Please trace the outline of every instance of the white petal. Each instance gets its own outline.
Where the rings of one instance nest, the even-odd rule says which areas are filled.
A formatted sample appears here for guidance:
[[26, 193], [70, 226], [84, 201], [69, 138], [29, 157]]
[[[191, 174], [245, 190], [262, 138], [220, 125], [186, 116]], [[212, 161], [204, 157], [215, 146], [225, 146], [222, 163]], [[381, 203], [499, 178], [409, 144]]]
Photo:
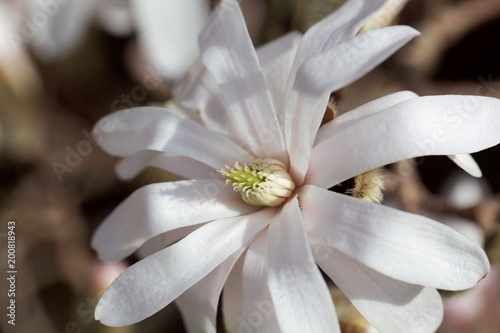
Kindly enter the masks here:
[[317, 145], [313, 149], [306, 182], [327, 188], [367, 171], [398, 161], [415, 157], [429, 155], [445, 155], [471, 153], [491, 147], [500, 142], [500, 131], [498, 125], [500, 121], [500, 100], [494, 98], [474, 96], [430, 96], [407, 100], [358, 122]]
[[28, 39], [32, 43], [37, 56], [44, 61], [53, 61], [65, 56], [74, 50], [82, 41], [94, 16], [97, 2], [93, 0], [85, 1], [70, 0], [59, 3], [58, 1], [49, 4], [36, 0], [25, 0], [24, 3], [27, 8], [27, 15], [24, 27], [21, 31], [23, 37]]
[[242, 201], [239, 194], [221, 180], [208, 180], [192, 180], [152, 184], [143, 187], [135, 191], [110, 214], [99, 227], [93, 236], [92, 245], [98, 252], [100, 259], [110, 261], [122, 259], [135, 251], [147, 240], [162, 233], [179, 228], [206, 222], [222, 218], [242, 215], [255, 211], [255, 207], [250, 206]]
[[475, 177], [480, 177], [482, 176], [482, 172], [480, 168], [472, 156], [468, 154], [457, 154], [455, 155], [449, 155], [448, 157], [455, 163], [460, 167], [471, 175]]
[[[321, 53], [331, 49], [343, 42], [352, 38], [367, 19], [381, 8], [384, 2], [383, 0], [352, 0], [346, 2], [343, 6], [309, 29], [304, 36], [302, 40], [292, 67], [286, 87], [284, 100], [287, 104], [284, 129], [285, 139], [289, 152], [299, 149], [306, 149], [292, 155], [292, 174], [300, 183], [307, 167], [305, 162], [309, 157], [310, 152], [307, 148], [312, 142], [313, 138], [301, 137], [300, 140], [306, 140], [301, 144], [296, 142], [296, 128], [292, 128], [301, 122], [296, 120], [297, 114], [307, 114], [305, 129], [309, 131], [309, 125], [316, 131], [322, 118], [316, 119], [313, 110], [309, 110], [313, 105], [324, 102], [324, 105], [316, 105], [317, 113], [319, 109], [325, 110], [328, 96], [322, 101], [315, 98], [307, 103], [299, 103], [297, 93], [294, 89], [297, 73], [304, 63]], [[338, 71], [332, 71], [329, 64], [320, 70], [324, 72], [328, 68], [327, 72], [337, 76]], [[305, 154], [305, 158], [301, 158], [301, 154]], [[334, 90], [330, 90], [329, 94]]]
[[246, 332], [256, 330], [260, 332], [280, 332], [277, 320], [275, 314], [275, 310], [267, 284], [268, 276], [268, 256], [267, 233], [265, 229], [257, 238], [250, 243], [244, 258], [242, 280], [243, 292], [243, 303], [242, 312], [237, 319], [238, 324], [236, 332]]
[[339, 89], [361, 77], [386, 59], [419, 33], [415, 29], [403, 26], [396, 26], [366, 32], [338, 45], [331, 49], [307, 61], [299, 68], [293, 88], [288, 100], [285, 133], [289, 149], [292, 172], [300, 184], [306, 172], [313, 143], [325, 111], [330, 93]]
[[471, 288], [489, 272], [489, 262], [483, 250], [466, 237], [440, 223], [421, 216], [408, 213], [348, 196], [339, 194], [309, 185], [301, 188], [300, 202], [308, 233], [323, 243], [359, 261], [369, 267], [383, 274], [408, 283], [449, 290], [458, 290]]
[[185, 237], [195, 230], [206, 224], [202, 223], [200, 224], [179, 228], [155, 236], [146, 241], [135, 253], [141, 259], [149, 256], [177, 242]]
[[222, 307], [224, 326], [227, 332], [239, 332], [238, 328], [241, 322], [240, 317], [243, 310], [243, 269], [244, 257], [240, 257], [234, 266], [228, 277], [223, 290], [222, 299]]
[[314, 146], [318, 144], [352, 125], [357, 122], [404, 101], [419, 97], [416, 93], [409, 91], [402, 91], [387, 95], [362, 105], [339, 116], [324, 125], [319, 129], [315, 139]]
[[220, 169], [226, 164], [230, 164], [235, 162], [253, 160], [252, 156], [243, 149], [227, 138], [204, 127], [178, 114], [165, 109], [153, 107], [140, 107], [116, 112], [101, 119], [94, 128], [93, 135], [100, 146], [109, 154], [122, 157], [136, 154], [143, 150], [152, 150], [161, 151], [191, 158], [201, 162], [216, 169]]
[[144, 52], [150, 64], [156, 66], [155, 70], [168, 79], [175, 80], [181, 79], [189, 67], [196, 58], [198, 54], [197, 38], [204, 25], [209, 9], [209, 1], [205, 0], [131, 0], [132, 12], [135, 16], [141, 48]]
[[346, 2], [343, 6], [310, 28], [305, 34], [300, 46], [291, 72], [288, 90], [291, 90], [297, 71], [302, 64], [309, 59], [329, 49], [343, 41], [352, 38], [367, 19], [381, 8], [385, 1], [383, 0], [352, 0]]
[[269, 277], [268, 282], [278, 321], [282, 332], [292, 333], [315, 332], [340, 332], [334, 306], [327, 286], [314, 260], [304, 229], [301, 212], [296, 196], [284, 206], [280, 216], [271, 223], [268, 230], [269, 248]]
[[222, 289], [227, 278], [236, 261], [237, 261], [244, 249], [243, 247], [232, 255], [206, 276], [186, 291], [175, 300], [175, 303], [178, 307], [183, 317], [183, 321], [189, 333], [216, 333], [217, 327], [216, 323], [218, 302]]
[[121, 179], [126, 180], [134, 178], [143, 170], [147, 167], [156, 167], [178, 175], [188, 179], [192, 179], [215, 178], [216, 172], [214, 169], [202, 163], [187, 157], [149, 150], [145, 150], [124, 158], [117, 164], [115, 169], [117, 174]]
[[350, 300], [358, 310], [379, 332], [396, 333], [422, 333], [435, 332], [443, 319], [443, 306], [440, 294], [433, 288], [418, 286], [396, 280], [381, 274], [369, 268], [336, 250], [310, 238], [316, 261], [323, 271], [332, 278], [335, 283]]
[[247, 145], [249, 150], [256, 155], [286, 161], [286, 153], [283, 139], [269, 90], [255, 51], [253, 47], [240, 8], [235, 0], [223, 0], [213, 14], [212, 18], [200, 37], [200, 48], [204, 64], [219, 86], [226, 109], [220, 112], [226, 112], [238, 130], [241, 141], [235, 141]]
[[108, 326], [124, 326], [136, 323], [152, 315], [167, 305], [208, 274], [230, 256], [241, 248], [260, 230], [266, 226], [276, 213], [275, 209], [264, 209], [251, 215], [215, 221], [201, 227], [179, 242], [136, 263], [123, 272], [111, 285], [105, 292], [100, 299], [95, 310], [95, 318]]
[[186, 110], [193, 110], [198, 113], [202, 124], [209, 128], [230, 138], [234, 141], [241, 141], [240, 134], [240, 130], [233, 121], [229, 112], [225, 108], [219, 87], [200, 60], [194, 63], [184, 80], [175, 88], [174, 93], [176, 103]]
[[280, 125], [283, 131], [285, 113], [285, 105], [284, 100], [285, 89], [291, 68], [302, 37], [300, 33], [296, 32], [291, 32], [257, 49], [257, 54], [265, 76], [272, 98]]
[[[418, 95], [410, 91], [403, 91], [384, 96], [345, 113], [336, 118], [335, 121], [332, 121], [322, 126], [319, 130], [315, 139], [314, 146], [318, 144], [339, 132], [347, 128], [356, 122], [404, 101], [419, 97]], [[481, 177], [482, 173], [479, 167], [473, 158], [468, 154], [461, 154], [457, 155], [449, 155], [449, 158], [465, 171], [476, 177]]]

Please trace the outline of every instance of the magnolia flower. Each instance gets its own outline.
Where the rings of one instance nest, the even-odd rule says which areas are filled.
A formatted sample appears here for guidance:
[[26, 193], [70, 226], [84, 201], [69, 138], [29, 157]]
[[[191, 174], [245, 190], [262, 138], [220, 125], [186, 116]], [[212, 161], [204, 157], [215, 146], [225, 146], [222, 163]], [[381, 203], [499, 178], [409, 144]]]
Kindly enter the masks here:
[[66, 55], [75, 49], [82, 42], [93, 20], [97, 20], [103, 28], [113, 35], [122, 36], [130, 35], [133, 30], [137, 31], [140, 48], [144, 53], [149, 63], [161, 69], [161, 74], [170, 79], [178, 79], [182, 77], [197, 56], [197, 37], [204, 24], [205, 17], [208, 13], [209, 2], [205, 0], [105, 0], [100, 1], [92, 0], [53, 0], [49, 1], [31, 0], [22, 0], [26, 10], [26, 17], [19, 31], [19, 35], [11, 35], [12, 42], [18, 45], [30, 42], [39, 58], [45, 61], [52, 61]]
[[124, 158], [118, 166], [119, 175], [130, 178], [146, 166], [157, 166], [188, 179], [148, 185], [136, 191], [111, 213], [96, 232], [91, 243], [103, 260], [118, 260], [131, 254], [145, 244], [161, 237], [165, 247], [126, 269], [101, 296], [94, 317], [109, 326], [126, 326], [145, 319], [175, 300], [189, 332], [215, 332], [218, 302], [223, 287], [222, 310], [227, 332], [340, 332], [334, 308], [321, 268], [343, 291], [362, 314], [380, 332], [432, 332], [438, 327], [444, 310], [437, 289], [459, 290], [473, 287], [490, 269], [484, 250], [465, 237], [436, 221], [349, 196], [326, 190], [350, 178], [400, 160], [425, 155], [447, 154], [474, 174], [479, 172], [468, 154], [500, 143], [500, 101], [491, 98], [463, 96], [419, 97], [410, 92], [395, 93], [359, 107], [320, 127], [330, 93], [358, 79], [418, 34], [410, 27], [398, 26], [369, 31], [356, 36], [359, 27], [382, 5], [383, 1], [351, 0], [336, 12], [310, 29], [304, 36], [294, 32], [254, 51], [236, 0], [222, 0], [200, 37], [201, 63], [177, 91], [177, 102], [183, 111], [146, 107], [117, 112], [102, 119], [94, 129], [96, 141], [110, 154]]

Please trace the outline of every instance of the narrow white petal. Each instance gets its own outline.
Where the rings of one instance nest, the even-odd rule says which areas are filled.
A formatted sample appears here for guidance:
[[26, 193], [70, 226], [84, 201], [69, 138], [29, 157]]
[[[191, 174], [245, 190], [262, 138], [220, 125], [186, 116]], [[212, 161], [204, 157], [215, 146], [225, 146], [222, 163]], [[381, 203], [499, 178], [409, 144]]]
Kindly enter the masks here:
[[371, 269], [325, 244], [320, 243], [312, 237], [311, 242], [316, 261], [325, 273], [329, 276], [367, 320], [372, 325], [380, 332], [389, 333], [422, 333], [435, 332], [443, 319], [443, 306], [441, 297], [435, 289], [410, 284], [390, 278]]
[[99, 227], [93, 236], [92, 245], [97, 251], [102, 260], [112, 261], [122, 259], [135, 251], [147, 240], [162, 233], [179, 228], [206, 222], [222, 218], [243, 215], [256, 210], [241, 200], [240, 195], [222, 180], [206, 180], [191, 180], [153, 184], [145, 186], [135, 191], [110, 214]]
[[243, 270], [244, 256], [241, 256], [234, 266], [228, 277], [223, 290], [222, 299], [222, 315], [226, 332], [238, 332], [238, 328], [241, 322], [239, 319], [243, 310]]
[[217, 329], [216, 321], [218, 304], [221, 292], [225, 282], [231, 270], [245, 248], [241, 248], [232, 255], [206, 276], [186, 291], [175, 300], [175, 303], [181, 312], [186, 329], [190, 333], [216, 333]]
[[253, 160], [252, 156], [239, 146], [227, 138], [204, 127], [176, 113], [165, 109], [154, 107], [141, 107], [116, 112], [105, 117], [98, 122], [93, 131], [94, 136], [98, 144], [109, 154], [122, 157], [134, 155], [143, 150], [154, 150], [188, 157], [203, 163], [215, 169], [220, 169], [226, 164], [241, 161]]
[[176, 103], [186, 110], [193, 110], [198, 113], [201, 121], [206, 127], [224, 135], [236, 141], [239, 140], [239, 130], [233, 122], [231, 116], [227, 111], [222, 100], [222, 95], [218, 86], [199, 58], [193, 65], [184, 79], [175, 87], [174, 94]]
[[[367, 18], [376, 13], [383, 6], [384, 0], [352, 0], [346, 2], [343, 6], [309, 29], [305, 34], [298, 49], [286, 86], [284, 101], [286, 102], [284, 132], [286, 144], [289, 152], [298, 151], [291, 156], [292, 174], [300, 183], [307, 168], [306, 162], [311, 152], [306, 148], [311, 145], [313, 139], [308, 136], [301, 136], [298, 140], [295, 126], [302, 121], [297, 114], [306, 114], [305, 130], [309, 132], [311, 127], [314, 132], [306, 134], [314, 135], [322, 118], [316, 119], [320, 108], [324, 112], [329, 95], [333, 90], [329, 91], [323, 98], [313, 97], [306, 103], [300, 101], [295, 88], [298, 72], [305, 62], [324, 52], [334, 48], [344, 41], [352, 39]], [[330, 64], [320, 70], [333, 74], [338, 75], [338, 71], [331, 70]], [[302, 144], [295, 141], [304, 140]], [[306, 158], [300, 158], [302, 154]], [[341, 67], [341, 72], [345, 69]]]
[[299, 48], [291, 71], [288, 92], [291, 90], [298, 69], [304, 62], [344, 41], [353, 37], [367, 19], [382, 7], [384, 0], [352, 0], [346, 2], [343, 6], [313, 26], [306, 32]]
[[416, 93], [409, 91], [402, 91], [387, 95], [362, 105], [341, 115], [324, 125], [319, 129], [315, 139], [314, 146], [342, 131], [357, 122], [397, 104], [411, 99], [419, 97]]
[[200, 37], [200, 48], [203, 61], [206, 67], [219, 86], [226, 108], [225, 112], [231, 117], [235, 127], [239, 129], [241, 144], [246, 144], [251, 152], [257, 155], [286, 161], [286, 153], [283, 139], [274, 107], [266, 80], [259, 64], [256, 52], [252, 44], [240, 8], [235, 0], [223, 0], [216, 9], [209, 23]]
[[152, 315], [170, 303], [185, 291], [199, 281], [234, 253], [243, 247], [259, 231], [266, 227], [276, 213], [275, 209], [264, 209], [254, 214], [242, 217], [230, 218], [212, 222], [198, 229], [179, 242], [136, 263], [123, 272], [111, 285], [105, 292], [100, 299], [95, 310], [95, 318], [108, 326], [124, 326], [136, 323]]
[[[378, 112], [382, 111], [399, 103], [415, 98], [420, 97], [412, 91], [402, 91], [384, 96], [345, 113], [320, 128], [315, 139], [314, 146], [318, 144], [355, 123]], [[468, 154], [461, 154], [457, 155], [449, 155], [449, 158], [465, 171], [475, 177], [481, 177], [482, 173], [479, 167], [473, 158]]]
[[155, 236], [146, 241], [135, 253], [137, 257], [142, 259], [151, 255], [177, 242], [185, 237], [197, 229], [206, 224], [201, 222], [201, 224], [193, 225], [172, 230]]
[[314, 140], [324, 114], [330, 93], [339, 89], [361, 77], [386, 59], [419, 33], [412, 28], [404, 26], [396, 26], [366, 32], [342, 43], [308, 60], [299, 68], [293, 88], [288, 100], [285, 133], [290, 155], [291, 172], [296, 178], [299, 184], [306, 172]]
[[497, 145], [500, 141], [500, 131], [498, 125], [500, 121], [500, 100], [494, 98], [474, 96], [428, 96], [409, 100], [393, 106], [358, 122], [317, 145], [313, 149], [306, 181], [311, 184], [327, 188], [367, 171], [398, 161], [415, 157], [430, 155], [443, 155], [473, 153]]
[[461, 234], [442, 224], [424, 217], [328, 191], [314, 186], [307, 185], [302, 188], [299, 195], [303, 215], [309, 234], [323, 243], [359, 261], [369, 267], [383, 274], [408, 283], [449, 290], [458, 290], [471, 288], [489, 272], [489, 263], [485, 253], [479, 246]]
[[119, 177], [124, 180], [128, 180], [134, 178], [143, 170], [147, 167], [156, 167], [188, 179], [193, 179], [214, 178], [216, 171], [212, 168], [202, 163], [187, 157], [149, 150], [143, 150], [131, 156], [128, 156], [119, 161], [115, 169], [116, 172]]
[[150, 63], [160, 75], [169, 79], [176, 80], [181, 79], [198, 54], [198, 48], [197, 41], [198, 35], [202, 29], [209, 11], [209, 1], [205, 0], [132, 0], [131, 5], [137, 26], [140, 45]]
[[482, 176], [482, 172], [480, 168], [472, 156], [468, 154], [457, 154], [455, 155], [449, 155], [448, 157], [455, 163], [464, 170], [471, 175], [475, 177], [480, 177]]
[[272, 98], [281, 128], [284, 129], [285, 105], [285, 90], [287, 82], [294, 59], [302, 38], [301, 34], [297, 32], [291, 32], [269, 43], [262, 46], [257, 49], [257, 54], [265, 76]]
[[268, 283], [276, 312], [276, 316], [282, 332], [292, 333], [315, 332], [340, 332], [339, 326], [334, 307], [327, 285], [314, 261], [304, 228], [301, 213], [296, 196], [284, 206], [280, 216], [271, 223], [268, 230], [269, 248], [269, 262]]
[[242, 279], [243, 293], [243, 305], [241, 315], [237, 318], [238, 326], [236, 332], [247, 332], [252, 330], [262, 332], [280, 332], [275, 313], [274, 305], [267, 285], [268, 275], [268, 255], [267, 232], [265, 229], [257, 238], [250, 243], [244, 258]]

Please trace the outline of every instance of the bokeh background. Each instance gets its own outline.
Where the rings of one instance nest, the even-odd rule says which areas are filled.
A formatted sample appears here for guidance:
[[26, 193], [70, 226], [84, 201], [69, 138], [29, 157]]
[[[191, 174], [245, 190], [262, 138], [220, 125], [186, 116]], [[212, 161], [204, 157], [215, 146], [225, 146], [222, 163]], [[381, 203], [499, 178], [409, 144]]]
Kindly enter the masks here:
[[[1, 332], [81, 333], [184, 332], [183, 325], [175, 305], [170, 305], [152, 317], [136, 325], [123, 328], [108, 328], [94, 321], [93, 310], [100, 294], [121, 270], [138, 260], [134, 255], [119, 263], [101, 263], [89, 245], [92, 233], [107, 214], [137, 188], [149, 183], [175, 179], [175, 176], [153, 168], [147, 169], [132, 181], [122, 182], [114, 174], [115, 159], [102, 152], [89, 135], [94, 124], [102, 116], [126, 107], [152, 104], [165, 105], [179, 76], [163, 72], [159, 63], [149, 60], [141, 39], [140, 24], [132, 24], [134, 11], [133, 0], [101, 0], [101, 5], [109, 7], [104, 15], [98, 10], [71, 36], [71, 30], [78, 15], [67, 10], [75, 0], [52, 1], [65, 16], [52, 25], [52, 34], [48, 33], [42, 20], [28, 37], [25, 29], [38, 18], [32, 0], [0, 0], [0, 260], [2, 269], [0, 307], [6, 310], [7, 221], [16, 221], [16, 255], [16, 326], [9, 325], [3, 310], [0, 319]], [[411, 90], [421, 95], [446, 94], [468, 94], [500, 97], [500, 0], [410, 0], [391, 2], [378, 19], [366, 25], [365, 29], [390, 24], [407, 24], [421, 31], [422, 35], [362, 79], [334, 94], [336, 104], [342, 113], [377, 97], [400, 90]], [[429, 216], [458, 229], [484, 246], [492, 264], [492, 273], [472, 290], [459, 293], [445, 293], [445, 318], [439, 333], [500, 333], [500, 228], [500, 146], [473, 155], [485, 174], [480, 180], [468, 176], [445, 157], [429, 157], [387, 166], [386, 204]], [[254, 44], [258, 46], [291, 30], [303, 31], [341, 5], [343, 0], [241, 0], [242, 6]], [[331, 288], [344, 332], [368, 332], [368, 325], [332, 284]], [[51, 39], [63, 32], [70, 34], [67, 43]], [[183, 36], [180, 30], [173, 27], [164, 35]], [[211, 8], [218, 1], [205, 1], [202, 5]], [[197, 17], [189, 25], [203, 25]]]

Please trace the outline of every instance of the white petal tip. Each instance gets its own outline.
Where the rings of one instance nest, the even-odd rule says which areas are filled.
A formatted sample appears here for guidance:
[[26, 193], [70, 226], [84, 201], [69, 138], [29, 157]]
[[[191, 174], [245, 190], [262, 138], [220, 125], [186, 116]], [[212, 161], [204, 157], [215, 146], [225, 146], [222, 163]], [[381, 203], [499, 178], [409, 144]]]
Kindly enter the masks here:
[[469, 174], [474, 177], [478, 178], [482, 177], [482, 172], [480, 168], [476, 162], [471, 155], [467, 154], [458, 154], [456, 155], [449, 155], [448, 157], [461, 168]]

